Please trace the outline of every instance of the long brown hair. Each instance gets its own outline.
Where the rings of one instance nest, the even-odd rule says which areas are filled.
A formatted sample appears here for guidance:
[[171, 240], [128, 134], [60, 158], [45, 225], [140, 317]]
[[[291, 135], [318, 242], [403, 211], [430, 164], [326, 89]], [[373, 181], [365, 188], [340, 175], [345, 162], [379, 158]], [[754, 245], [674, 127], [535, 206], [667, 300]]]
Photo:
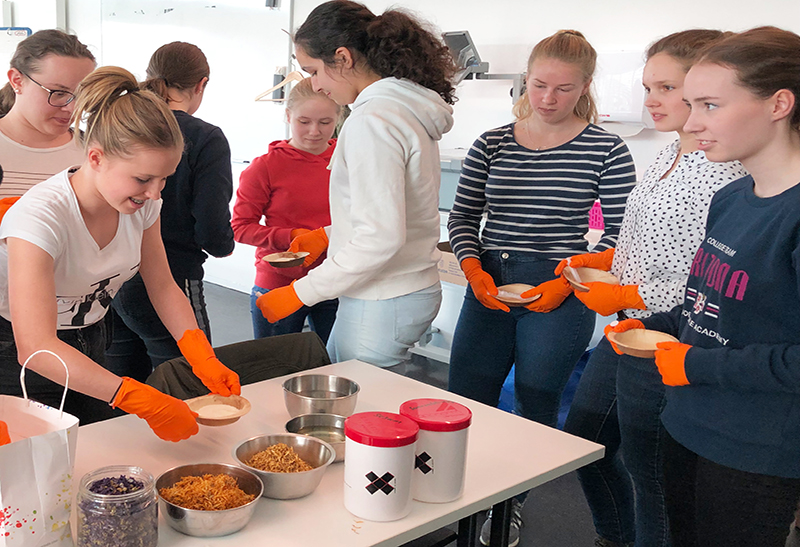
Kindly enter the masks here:
[[[72, 121], [85, 149], [94, 144], [101, 146], [107, 155], [126, 157], [130, 156], [131, 148], [136, 146], [159, 149], [168, 148], [183, 148], [184, 144], [181, 130], [173, 113], [159, 96], [148, 90], [141, 90], [135, 76], [123, 68], [109, 66], [97, 69], [85, 78], [78, 87]], [[82, 135], [77, 130], [83, 120], [87, 126]]]
[[714, 44], [707, 49], [697, 64], [711, 63], [727, 67], [735, 71], [740, 84], [762, 99], [769, 98], [781, 89], [789, 90], [795, 96], [795, 104], [789, 120], [791, 128], [800, 133], [800, 108], [797, 103], [800, 99], [800, 36], [792, 32], [772, 26], [763, 26], [730, 36]]
[[[557, 60], [574, 65], [580, 69], [585, 84], [591, 80], [595, 72], [597, 55], [595, 50], [586, 39], [583, 34], [575, 30], [561, 30], [550, 36], [540, 41], [533, 49], [528, 59], [527, 68], [529, 73], [534, 62], [538, 59], [544, 58]], [[590, 89], [581, 96], [573, 112], [576, 117], [589, 123], [596, 123], [598, 116], [596, 102]], [[524, 119], [533, 114], [526, 91], [513, 107], [512, 112], [518, 121]]]
[[[85, 58], [95, 62], [95, 58], [88, 48], [74, 36], [55, 29], [47, 29], [38, 31], [20, 42], [17, 46], [10, 62], [10, 67], [15, 69], [24, 74], [36, 74], [39, 70], [39, 63], [48, 55], [77, 58]], [[0, 90], [0, 117], [5, 116], [13, 107], [15, 100], [15, 95], [10, 83], [6, 83]]]
[[455, 88], [452, 81], [456, 68], [450, 52], [437, 33], [427, 28], [422, 22], [401, 10], [391, 9], [378, 16], [361, 4], [347, 0], [333, 0], [320, 5], [312, 11], [306, 20], [297, 30], [294, 37], [295, 44], [311, 57], [322, 60], [329, 67], [336, 67], [334, 55], [338, 47], [345, 47], [352, 52], [355, 60], [363, 63], [373, 72], [382, 77], [405, 78], [436, 92], [449, 104], [455, 103]]
[[147, 80], [141, 83], [141, 87], [153, 91], [169, 103], [169, 89], [171, 88], [181, 91], [194, 88], [204, 78], [210, 78], [210, 68], [205, 55], [196, 45], [184, 42], [173, 42], [159, 47], [151, 57], [146, 71]]

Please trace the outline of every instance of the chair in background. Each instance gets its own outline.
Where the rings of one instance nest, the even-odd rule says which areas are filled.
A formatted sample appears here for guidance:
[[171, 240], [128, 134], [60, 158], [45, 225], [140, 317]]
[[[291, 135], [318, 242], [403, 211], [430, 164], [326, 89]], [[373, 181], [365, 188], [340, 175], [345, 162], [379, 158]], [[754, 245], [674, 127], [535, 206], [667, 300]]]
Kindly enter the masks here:
[[[329, 364], [331, 360], [321, 339], [314, 332], [302, 332], [241, 342], [215, 348], [215, 352], [219, 360], [239, 375], [241, 384], [245, 385]], [[187, 399], [208, 394], [209, 391], [193, 373], [184, 357], [169, 360], [156, 367], [152, 374], [147, 378], [147, 384], [165, 393], [180, 399]]]

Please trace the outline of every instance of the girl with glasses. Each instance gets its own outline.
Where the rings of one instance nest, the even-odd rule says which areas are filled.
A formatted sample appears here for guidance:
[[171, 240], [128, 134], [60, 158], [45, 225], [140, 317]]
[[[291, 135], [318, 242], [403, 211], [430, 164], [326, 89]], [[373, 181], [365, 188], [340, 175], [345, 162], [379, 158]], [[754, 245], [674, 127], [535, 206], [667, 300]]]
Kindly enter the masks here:
[[19, 43], [12, 58], [8, 76], [9, 82], [0, 91], [0, 161], [4, 171], [4, 178], [0, 188], [0, 199], [21, 196], [34, 185], [71, 166], [82, 162], [83, 153], [70, 126], [70, 119], [74, 106], [74, 92], [81, 80], [95, 68], [95, 58], [85, 45], [74, 36], [52, 29], [37, 32]]

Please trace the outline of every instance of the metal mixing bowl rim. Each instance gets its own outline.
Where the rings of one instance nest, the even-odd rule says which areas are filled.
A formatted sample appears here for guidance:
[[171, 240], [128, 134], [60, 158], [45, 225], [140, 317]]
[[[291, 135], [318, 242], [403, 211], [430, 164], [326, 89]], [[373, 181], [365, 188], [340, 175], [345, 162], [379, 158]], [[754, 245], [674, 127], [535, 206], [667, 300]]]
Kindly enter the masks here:
[[[360, 391], [360, 385], [356, 382], [348, 378], [334, 375], [312, 374], [302, 374], [290, 378], [283, 382], [282, 386], [285, 393], [289, 393], [301, 399], [325, 401], [335, 401], [345, 399], [357, 395]], [[355, 386], [355, 391], [350, 394], [337, 397], [322, 398], [303, 395], [287, 388], [287, 384], [296, 378], [305, 376], [322, 376], [332, 378], [340, 378], [349, 382]]]
[[[255, 474], [260, 473], [277, 476], [299, 476], [307, 473], [311, 473], [319, 469], [324, 468], [332, 464], [336, 456], [333, 446], [322, 440], [311, 436], [286, 432], [282, 433], [264, 434], [255, 436], [240, 443], [233, 449], [232, 454], [235, 460], [248, 471]], [[313, 442], [318, 442], [325, 446], [329, 451], [330, 456], [327, 461], [307, 471], [301, 471], [290, 473], [273, 472], [259, 469], [249, 466], [238, 457], [237, 452], [242, 446], [251, 441], [265, 437], [272, 437], [275, 436], [289, 436], [313, 439]]]
[[[157, 485], [162, 476], [173, 471], [184, 467], [208, 465], [217, 465], [225, 467], [244, 471], [255, 477], [261, 486], [259, 492], [252, 501], [237, 507], [226, 509], [216, 510], [191, 509], [173, 503], [165, 499], [161, 494], [159, 488], [155, 488], [159, 500], [168, 505], [184, 511], [193, 511], [202, 514], [221, 514], [230, 511], [240, 510], [253, 504], [259, 501], [263, 494], [264, 490], [264, 485], [262, 480], [257, 474], [252, 472], [249, 468], [244, 469], [240, 466], [222, 463], [203, 462], [191, 464], [184, 464], [173, 467], [160, 474], [153, 483]], [[173, 483], [170, 487], [175, 485]]]

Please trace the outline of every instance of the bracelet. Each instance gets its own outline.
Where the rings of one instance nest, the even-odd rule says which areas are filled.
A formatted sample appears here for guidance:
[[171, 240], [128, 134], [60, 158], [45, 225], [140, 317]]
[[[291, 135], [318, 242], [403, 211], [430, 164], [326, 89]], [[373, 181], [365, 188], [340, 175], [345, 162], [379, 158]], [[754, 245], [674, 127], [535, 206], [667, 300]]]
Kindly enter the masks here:
[[109, 406], [114, 407], [114, 402], [121, 388], [124, 381], [124, 380], [122, 381], [116, 389], [112, 397], [108, 402]]

